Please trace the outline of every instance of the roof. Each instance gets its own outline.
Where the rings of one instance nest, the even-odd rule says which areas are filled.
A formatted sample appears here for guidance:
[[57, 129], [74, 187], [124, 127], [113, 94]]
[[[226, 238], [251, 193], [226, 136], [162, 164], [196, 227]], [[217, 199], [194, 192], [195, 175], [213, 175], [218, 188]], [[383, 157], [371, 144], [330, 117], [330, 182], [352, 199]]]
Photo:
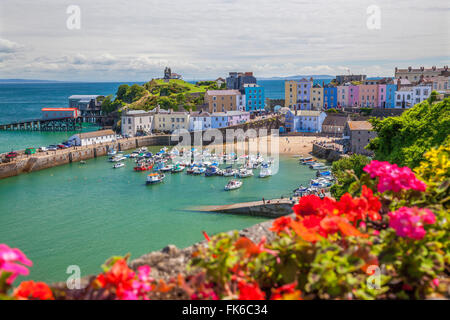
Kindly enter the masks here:
[[41, 111], [76, 111], [79, 109], [75, 108], [42, 108]]
[[228, 116], [228, 114], [224, 112], [215, 112], [217, 113], [212, 113], [211, 116], [214, 117], [218, 117], [216, 116], [223, 117]]
[[211, 115], [207, 112], [193, 112], [189, 115], [192, 117], [208, 117]]
[[347, 121], [347, 117], [343, 116], [332, 116], [328, 115], [325, 119], [323, 123], [323, 126], [345, 126], [345, 125]]
[[249, 114], [248, 112], [240, 111], [227, 111], [226, 114], [230, 116], [246, 115], [250, 115]]
[[[319, 111], [303, 110], [299, 110], [297, 113], [298, 116], [307, 116], [314, 117], [321, 116], [319, 115], [323, 112]], [[295, 115], [295, 112], [294, 113]]]
[[68, 98], [70, 99], [89, 99], [87, 100], [97, 99], [95, 98], [102, 96], [100, 95], [73, 95]]
[[220, 77], [215, 80], [216, 81], [221, 81], [225, 82], [225, 79], [224, 79]]
[[231, 89], [233, 90], [209, 90], [205, 93], [208, 95], [240, 95], [241, 93], [237, 90]]
[[84, 133], [77, 134], [77, 137], [78, 135], [80, 139], [92, 138], [104, 136], [115, 135], [115, 133], [111, 130], [99, 130], [101, 131], [96, 131]]
[[359, 130], [363, 130], [372, 131], [373, 129], [372, 125], [367, 121], [348, 121], [347, 123], [351, 131]]

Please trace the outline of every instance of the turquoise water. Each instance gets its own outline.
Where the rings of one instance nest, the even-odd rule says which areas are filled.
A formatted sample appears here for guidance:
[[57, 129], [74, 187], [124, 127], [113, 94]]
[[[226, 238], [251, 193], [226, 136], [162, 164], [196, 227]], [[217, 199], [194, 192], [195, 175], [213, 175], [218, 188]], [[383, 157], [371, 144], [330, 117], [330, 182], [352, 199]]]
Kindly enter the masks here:
[[201, 231], [205, 230], [209, 234], [248, 227], [265, 220], [261, 218], [187, 211], [193, 206], [222, 204], [274, 198], [289, 194], [297, 185], [305, 183], [314, 176], [314, 172], [290, 158], [281, 158], [279, 173], [267, 179], [246, 178], [242, 188], [231, 192], [222, 191], [229, 178], [193, 176], [182, 173], [173, 175], [169, 173], [164, 184], [145, 186], [146, 174], [132, 171], [134, 161], [128, 160], [125, 168], [113, 169], [106, 157], [88, 160], [87, 165], [71, 164], [0, 180], [0, 242], [22, 249], [33, 262], [30, 278], [37, 280], [56, 281], [66, 280], [66, 268], [70, 265], [79, 265], [83, 276], [99, 271], [99, 266], [110, 256], [131, 253], [134, 258], [151, 251], [160, 249], [169, 244], [185, 247], [203, 239]]

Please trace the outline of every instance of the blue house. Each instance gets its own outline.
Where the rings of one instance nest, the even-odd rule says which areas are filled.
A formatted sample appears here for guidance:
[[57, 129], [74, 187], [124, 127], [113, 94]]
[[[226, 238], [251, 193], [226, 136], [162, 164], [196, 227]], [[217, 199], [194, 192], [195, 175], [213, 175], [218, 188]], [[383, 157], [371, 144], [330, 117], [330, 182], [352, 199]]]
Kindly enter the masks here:
[[256, 84], [245, 84], [244, 86], [246, 101], [246, 111], [248, 112], [252, 112], [264, 110], [265, 104], [265, 94], [264, 87], [262, 87]]
[[336, 108], [338, 104], [337, 103], [337, 88], [334, 86], [330, 84], [326, 84], [328, 85], [325, 85], [323, 90], [324, 100], [324, 107], [325, 109]]
[[297, 100], [298, 110], [311, 110], [311, 89], [313, 85], [313, 78], [308, 79], [304, 78], [300, 80], [299, 80], [297, 84]]
[[210, 119], [211, 117], [211, 128], [214, 129], [223, 128], [229, 126], [228, 121], [228, 117], [227, 113], [223, 112], [219, 112], [215, 113], [212, 113]]
[[386, 84], [386, 108], [395, 108], [395, 93], [397, 90], [397, 84]]

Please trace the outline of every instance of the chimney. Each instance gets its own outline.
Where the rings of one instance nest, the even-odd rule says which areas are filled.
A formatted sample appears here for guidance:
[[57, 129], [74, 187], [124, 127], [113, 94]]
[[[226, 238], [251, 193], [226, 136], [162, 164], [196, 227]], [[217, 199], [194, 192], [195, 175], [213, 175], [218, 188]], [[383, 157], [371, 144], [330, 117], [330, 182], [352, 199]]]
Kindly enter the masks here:
[[436, 71], [436, 66], [433, 66], [432, 69], [434, 71]]
[[408, 68], [409, 73], [410, 71], [411, 73], [412, 68], [410, 65]]
[[399, 90], [401, 86], [401, 80], [399, 79], [397, 79], [397, 86]]
[[395, 73], [399, 72], [398, 71], [398, 67], [395, 67]]
[[420, 68], [422, 72], [423, 70], [424, 72], [424, 67], [423, 66]]

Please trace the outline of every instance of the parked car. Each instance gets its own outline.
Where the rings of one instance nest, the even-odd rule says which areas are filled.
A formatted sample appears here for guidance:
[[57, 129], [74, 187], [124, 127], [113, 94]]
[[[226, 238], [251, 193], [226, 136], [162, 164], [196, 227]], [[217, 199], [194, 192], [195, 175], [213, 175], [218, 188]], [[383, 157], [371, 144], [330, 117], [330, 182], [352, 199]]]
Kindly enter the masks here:
[[59, 144], [56, 146], [60, 149], [66, 149], [67, 147], [67, 146], [63, 144]]
[[58, 149], [58, 147], [53, 145], [51, 145], [48, 147], [48, 151], [57, 151]]
[[28, 148], [25, 150], [25, 154], [30, 155], [34, 154], [36, 153], [36, 149], [34, 148]]
[[37, 150], [40, 152], [44, 152], [48, 151], [48, 148], [46, 147], [41, 147]]

